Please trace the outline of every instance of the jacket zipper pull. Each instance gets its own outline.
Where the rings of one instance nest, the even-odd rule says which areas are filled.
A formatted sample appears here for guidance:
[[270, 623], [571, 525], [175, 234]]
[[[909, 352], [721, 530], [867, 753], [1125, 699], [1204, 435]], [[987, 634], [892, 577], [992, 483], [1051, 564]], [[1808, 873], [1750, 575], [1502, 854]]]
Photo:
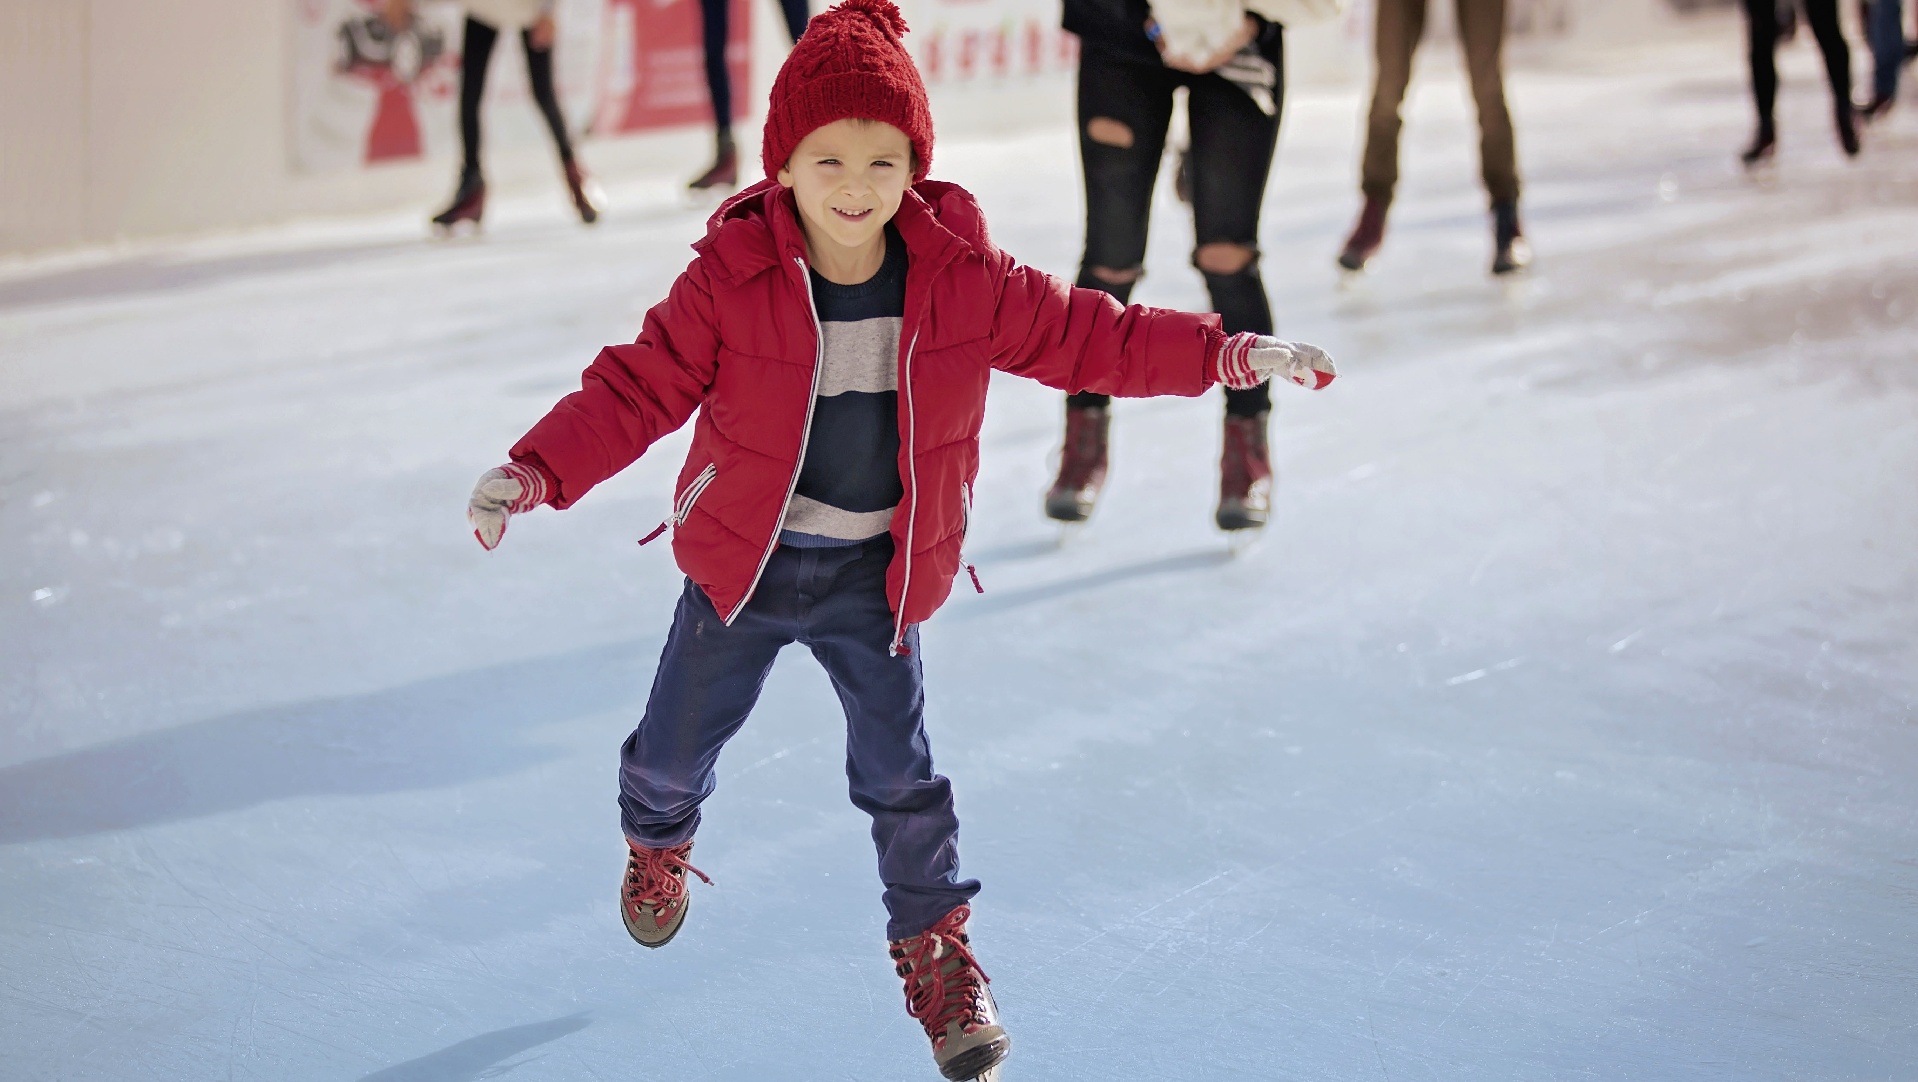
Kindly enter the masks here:
[[975, 567], [970, 563], [963, 563], [962, 565], [967, 572], [977, 593], [981, 594], [985, 593], [984, 589]]
[[666, 532], [670, 524], [670, 520], [666, 520], [661, 522], [658, 526], [645, 536], [638, 541], [639, 546], [643, 546], [657, 539]]

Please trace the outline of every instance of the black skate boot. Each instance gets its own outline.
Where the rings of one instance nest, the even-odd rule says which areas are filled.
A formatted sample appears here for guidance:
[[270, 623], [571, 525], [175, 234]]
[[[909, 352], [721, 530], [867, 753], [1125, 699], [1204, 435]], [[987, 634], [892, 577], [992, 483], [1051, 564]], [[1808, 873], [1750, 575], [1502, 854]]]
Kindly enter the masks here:
[[1106, 477], [1109, 424], [1109, 408], [1102, 406], [1079, 407], [1068, 406], [1066, 413], [1066, 430], [1058, 475], [1044, 498], [1047, 517], [1064, 522], [1082, 522], [1091, 514]]
[[484, 181], [477, 171], [463, 172], [457, 192], [450, 205], [430, 221], [442, 233], [450, 233], [460, 222], [471, 222], [476, 229], [479, 225], [483, 214], [486, 190]]
[[1515, 201], [1501, 201], [1493, 206], [1495, 245], [1495, 255], [1491, 270], [1494, 275], [1507, 275], [1524, 269], [1530, 264], [1532, 256], [1529, 245], [1522, 234]]
[[1855, 158], [1860, 154], [1861, 146], [1856, 121], [1856, 114], [1852, 103], [1847, 99], [1836, 104], [1834, 117], [1836, 130], [1843, 152], [1850, 158]]
[[689, 183], [689, 191], [702, 192], [717, 188], [736, 188], [738, 181], [738, 158], [736, 146], [730, 130], [722, 130], [717, 134], [715, 161], [707, 171]]
[[693, 842], [666, 849], [652, 849], [634, 844], [629, 840], [629, 859], [621, 890], [621, 910], [626, 929], [635, 941], [649, 948], [662, 947], [674, 937], [684, 922], [690, 898], [685, 884], [688, 871], [710, 885], [711, 879], [687, 862]]
[[1268, 411], [1248, 417], [1226, 416], [1221, 472], [1220, 502], [1214, 517], [1218, 528], [1227, 531], [1262, 528], [1268, 522], [1273, 473], [1270, 464], [1267, 437]]
[[987, 986], [989, 982], [972, 953], [965, 926], [971, 912], [968, 905], [958, 906], [925, 932], [905, 940], [889, 941], [889, 953], [903, 982], [909, 1015], [921, 1024], [930, 1040], [935, 1062], [944, 1078], [957, 1082], [984, 1077], [1010, 1054], [1011, 1041], [1001, 1024]]
[[568, 159], [563, 164], [569, 192], [577, 212], [583, 223], [593, 224], [599, 219], [599, 210], [596, 199], [597, 187], [574, 160]]
[[1775, 155], [1776, 145], [1775, 127], [1771, 124], [1761, 123], [1750, 146], [1740, 154], [1741, 163], [1749, 170], [1755, 169], [1771, 161]]
[[1362, 270], [1382, 245], [1389, 202], [1367, 196], [1360, 215], [1338, 258], [1339, 265], [1346, 270], [1356, 272]]

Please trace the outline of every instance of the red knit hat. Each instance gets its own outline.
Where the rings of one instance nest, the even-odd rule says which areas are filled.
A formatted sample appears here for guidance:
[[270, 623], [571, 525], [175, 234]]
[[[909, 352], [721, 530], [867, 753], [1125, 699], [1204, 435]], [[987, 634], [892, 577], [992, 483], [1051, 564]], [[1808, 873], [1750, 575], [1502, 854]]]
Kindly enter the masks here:
[[933, 128], [923, 79], [900, 39], [908, 28], [897, 6], [889, 0], [848, 0], [812, 18], [773, 82], [764, 133], [762, 160], [768, 178], [775, 178], [798, 146], [814, 130], [845, 118], [881, 120], [905, 132], [915, 155], [914, 183], [925, 178], [931, 163]]

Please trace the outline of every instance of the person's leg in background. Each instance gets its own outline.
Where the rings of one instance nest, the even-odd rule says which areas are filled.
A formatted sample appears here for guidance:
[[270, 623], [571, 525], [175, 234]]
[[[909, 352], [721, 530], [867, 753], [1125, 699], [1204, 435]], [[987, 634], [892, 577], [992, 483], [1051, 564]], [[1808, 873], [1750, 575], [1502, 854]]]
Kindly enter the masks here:
[[1871, 99], [1859, 112], [1865, 120], [1874, 120], [1885, 113], [1895, 102], [1900, 71], [1906, 59], [1907, 45], [1904, 36], [1901, 0], [1870, 0], [1867, 6], [1867, 35], [1874, 61], [1873, 93]]
[[1398, 145], [1402, 124], [1400, 108], [1409, 83], [1413, 58], [1424, 28], [1426, 0], [1376, 0], [1375, 41], [1375, 84], [1368, 118], [1366, 142], [1361, 167], [1361, 189], [1365, 200], [1359, 218], [1337, 261], [1349, 271], [1361, 270], [1382, 245], [1386, 220], [1398, 177]]
[[729, 35], [729, 0], [700, 0], [704, 67], [715, 123], [715, 159], [709, 169], [689, 184], [690, 190], [701, 191], [717, 187], [734, 187], [738, 181], [738, 157], [732, 131], [732, 90], [726, 55], [726, 46]]
[[[1285, 88], [1282, 38], [1276, 37], [1264, 52], [1277, 70], [1273, 114], [1265, 114], [1244, 91], [1220, 76], [1199, 76], [1189, 81], [1188, 112], [1191, 127], [1190, 180], [1197, 242], [1192, 261], [1203, 277], [1225, 333], [1272, 334], [1275, 323], [1260, 271], [1258, 239], [1260, 211], [1276, 149]], [[1214, 522], [1227, 531], [1262, 527], [1268, 520], [1272, 477], [1267, 439], [1270, 397], [1268, 384], [1245, 390], [1226, 389], [1220, 496]]]
[[1751, 167], [1770, 159], [1775, 151], [1776, 137], [1774, 113], [1777, 84], [1775, 53], [1779, 32], [1777, 0], [1744, 0], [1748, 34], [1748, 58], [1753, 98], [1757, 117], [1757, 127], [1752, 144], [1740, 155], [1744, 165]]
[[484, 207], [485, 189], [480, 158], [481, 144], [480, 109], [490, 58], [499, 34], [495, 28], [468, 16], [464, 24], [462, 45], [459, 112], [462, 147], [462, 168], [457, 190], [451, 205], [431, 220], [442, 229], [450, 229], [460, 221], [480, 222]]
[[1855, 108], [1852, 95], [1849, 47], [1840, 28], [1837, 0], [1804, 0], [1805, 14], [1822, 54], [1833, 98], [1835, 128], [1842, 147], [1848, 156], [1856, 156], [1860, 149], [1855, 120]]
[[[1151, 199], [1170, 119], [1177, 75], [1162, 67], [1112, 60], [1090, 50], [1082, 54], [1078, 78], [1078, 123], [1086, 201], [1085, 243], [1077, 285], [1107, 292], [1124, 304], [1142, 273]], [[1066, 433], [1058, 473], [1045, 497], [1046, 514], [1057, 521], [1077, 522], [1089, 517], [1104, 482], [1108, 463], [1109, 397], [1084, 391], [1066, 398]]]
[[1497, 275], [1521, 270], [1530, 263], [1530, 249], [1523, 237], [1518, 215], [1520, 184], [1516, 161], [1514, 132], [1504, 93], [1502, 55], [1506, 15], [1506, 0], [1456, 0], [1457, 21], [1479, 122], [1482, 178], [1489, 196], [1494, 222], [1495, 252], [1491, 270]]
[[809, 20], [807, 0], [780, 0], [781, 11], [788, 27], [790, 35], [795, 45], [802, 35]]
[[547, 124], [555, 145], [575, 209], [584, 223], [591, 224], [598, 219], [598, 209], [589, 193], [586, 177], [577, 162], [557, 96], [554, 81], [552, 47], [541, 48], [536, 46], [533, 31], [529, 28], [521, 30], [521, 39], [532, 92], [536, 103]]

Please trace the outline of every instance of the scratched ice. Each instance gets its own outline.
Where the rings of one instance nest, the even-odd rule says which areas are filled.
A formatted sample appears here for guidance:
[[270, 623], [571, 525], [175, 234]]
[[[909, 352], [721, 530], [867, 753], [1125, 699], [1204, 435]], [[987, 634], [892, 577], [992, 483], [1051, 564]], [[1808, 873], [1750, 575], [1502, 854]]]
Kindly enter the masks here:
[[[1017, 1042], [1007, 1079], [1849, 1079], [1917, 1077], [1918, 703], [1918, 356], [1918, 110], [1892, 116], [1855, 166], [1838, 158], [1808, 45], [1790, 50], [1779, 176], [1754, 186], [1730, 166], [1749, 123], [1735, 22], [1636, 54], [1526, 66], [1513, 78], [1539, 272], [1506, 289], [1492, 283], [1465, 96], [1441, 49], [1431, 51], [1407, 125], [1406, 186], [1375, 274], [1341, 290], [1330, 260], [1352, 210], [1356, 89], [1295, 95], [1261, 245], [1283, 330], [1331, 346], [1346, 374], [1325, 394], [1281, 393], [1278, 510], [1264, 543], [1232, 557], [1211, 527], [1218, 399], [1121, 404], [1110, 490], [1093, 523], [1061, 550], [1037, 508], [1060, 426], [1057, 396], [1011, 379], [994, 384], [974, 551], [987, 594], [963, 593], [926, 628], [934, 744], [959, 793], [966, 868], [983, 879], [976, 942]], [[698, 857], [715, 879], [670, 950], [639, 951], [615, 919], [614, 753], [641, 704], [679, 582], [663, 549], [632, 544], [667, 508], [683, 435], [568, 513], [529, 516], [488, 556], [460, 524], [467, 486], [681, 268], [701, 218], [631, 191], [594, 233], [542, 198], [515, 204], [481, 243], [422, 245], [413, 226], [371, 221], [11, 269], [0, 283], [0, 1074], [11, 1079], [931, 1079], [933, 1070], [888, 967], [865, 824], [845, 800], [836, 705], [809, 658], [790, 654], [724, 764]], [[1006, 248], [1057, 273], [1075, 267], [1077, 166], [1069, 132], [941, 147], [939, 174], [977, 189]], [[1198, 306], [1186, 217], [1166, 196], [1139, 300]]]

